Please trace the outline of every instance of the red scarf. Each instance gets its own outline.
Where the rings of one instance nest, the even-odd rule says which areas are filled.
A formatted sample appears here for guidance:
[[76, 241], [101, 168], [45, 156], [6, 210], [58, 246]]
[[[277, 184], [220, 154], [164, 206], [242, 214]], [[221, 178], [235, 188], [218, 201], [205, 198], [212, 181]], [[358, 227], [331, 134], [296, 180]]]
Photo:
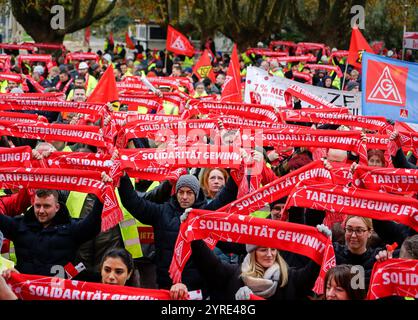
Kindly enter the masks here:
[[45, 168], [66, 169], [74, 169], [89, 170], [101, 172], [105, 171], [108, 174], [114, 179], [119, 177], [123, 174], [120, 168], [120, 161], [111, 161], [111, 155], [107, 154], [90, 153], [80, 152], [52, 152], [47, 158], [40, 161], [34, 160], [31, 162], [37, 167], [41, 161], [41, 166]]
[[234, 115], [239, 116], [243, 118], [247, 118], [266, 121], [275, 122], [282, 121], [278, 117], [273, 107], [268, 105], [253, 104], [241, 103], [233, 103], [210, 101], [206, 101], [192, 100], [189, 105], [191, 107], [188, 111], [188, 117], [193, 115], [204, 114], [211, 114]]
[[70, 77], [70, 78], [66, 83], [62, 90], [60, 89], [62, 84], [61, 80], [58, 81], [56, 85], [56, 89], [64, 93], [66, 93], [68, 89], [72, 83], [73, 82], [73, 78]]
[[25, 75], [25, 77], [32, 85], [37, 92], [42, 93], [44, 92], [45, 88], [43, 87], [36, 81], [30, 76], [29, 75]]
[[31, 165], [30, 161], [32, 156], [32, 149], [28, 146], [21, 146], [23, 147], [7, 148], [0, 148], [0, 167], [19, 167], [21, 166], [26, 167], [30, 167]]
[[31, 122], [31, 123], [40, 121], [41, 122], [48, 122], [48, 119], [43, 116], [40, 116], [36, 114], [31, 114], [16, 112], [12, 112], [0, 111], [0, 120], [16, 122]]
[[418, 191], [418, 170], [414, 169], [401, 169], [383, 168], [359, 166], [354, 172], [354, 181], [356, 186], [372, 190], [382, 190], [391, 193], [397, 193], [414, 192]]
[[389, 125], [384, 117], [356, 116], [345, 113], [331, 112], [336, 108], [329, 110], [314, 110], [314, 112], [306, 112], [305, 109], [301, 110], [290, 110], [285, 113], [285, 120], [288, 121], [302, 122], [319, 123], [325, 123], [359, 127], [364, 128], [371, 130], [379, 130], [379, 132], [385, 132], [385, 131]]
[[293, 96], [299, 99], [308, 103], [309, 104], [318, 108], [339, 108], [326, 100], [315, 95], [296, 85], [293, 84], [288, 87], [284, 93], [284, 98], [286, 102], [286, 106], [290, 109], [293, 109], [293, 102], [291, 98]]
[[351, 151], [359, 154], [360, 162], [367, 163], [367, 152], [366, 145], [361, 140], [361, 133], [359, 132], [336, 131], [332, 130], [292, 129], [267, 129], [262, 132], [262, 140], [264, 146], [278, 146], [283, 147], [283, 145], [289, 146], [308, 147], [331, 148]]
[[190, 241], [208, 238], [214, 241], [225, 241], [238, 243], [253, 244], [265, 247], [272, 247], [304, 255], [308, 257], [317, 263], [322, 266], [319, 278], [320, 279], [315, 287], [315, 292], [320, 293], [323, 291], [323, 277], [328, 269], [335, 266], [335, 258], [331, 240], [318, 231], [316, 228], [302, 225], [247, 216], [193, 209], [189, 214], [187, 220], [181, 224], [179, 233], [174, 250], [173, 258], [169, 270], [170, 276], [175, 284], [181, 281], [181, 274], [187, 261], [191, 255], [191, 250]]
[[104, 104], [93, 103], [83, 102], [61, 101], [55, 100], [42, 100], [38, 99], [34, 100], [22, 99], [0, 99], [0, 110], [36, 110], [47, 111], [70, 112], [87, 114], [96, 115], [103, 115], [106, 108]]
[[0, 168], [0, 189], [29, 188], [33, 188], [37, 189], [42, 188], [61, 190], [76, 190], [79, 192], [95, 194], [104, 204], [102, 215], [102, 231], [106, 231], [114, 226], [118, 223], [123, 220], [123, 215], [114, 192], [114, 185], [107, 183], [103, 183], [101, 177], [101, 173], [96, 171], [61, 169], [58, 174], [56, 169], [32, 168], [11, 168]]
[[100, 128], [96, 126], [82, 125], [52, 124], [43, 122], [27, 123], [17, 123], [9, 121], [0, 121], [0, 131], [1, 135], [31, 139], [40, 139], [48, 141], [65, 141], [79, 143], [83, 143], [99, 147], [105, 147], [105, 142]]
[[146, 138], [155, 139], [159, 141], [167, 141], [174, 135], [178, 137], [178, 141], [193, 141], [193, 132], [197, 136], [203, 134], [213, 134], [218, 127], [217, 121], [209, 119], [205, 119], [201, 120], [186, 120], [166, 122], [167, 121], [147, 122], [136, 122], [126, 125], [118, 134], [118, 146], [123, 147], [127, 144], [128, 140], [134, 138]]
[[286, 209], [292, 206], [325, 210], [334, 213], [362, 216], [374, 219], [393, 221], [404, 224], [418, 231], [418, 200], [406, 197], [351, 187], [334, 185], [335, 184], [320, 184], [313, 182], [304, 182], [296, 187], [289, 196], [285, 208]]
[[3, 99], [22, 100], [57, 100], [63, 98], [63, 94], [61, 93], [25, 93], [24, 95], [16, 93], [1, 93], [0, 96], [0, 101], [3, 101]]
[[253, 119], [249, 119], [245, 117], [225, 116], [220, 116], [216, 118], [222, 121], [223, 125], [226, 130], [239, 129], [282, 129], [286, 128], [291, 129], [295, 129], [302, 128], [299, 126], [273, 122]]
[[12, 290], [20, 300], [171, 300], [170, 295], [168, 290], [145, 289], [132, 287], [94, 283], [41, 276], [16, 273], [12, 273], [8, 283]]
[[216, 211], [236, 214], [247, 215], [265, 206], [265, 204], [271, 203], [288, 195], [295, 186], [301, 181], [308, 179], [317, 179], [323, 182], [331, 181], [331, 175], [329, 171], [323, 167], [322, 161], [318, 160], [309, 164], [282, 177], [280, 177], [264, 186], [232, 202]]
[[130, 178], [137, 178], [145, 180], [154, 181], [162, 181], [166, 180], [173, 181], [177, 181], [180, 176], [187, 173], [186, 169], [182, 168], [177, 168], [179, 169], [172, 170], [165, 168], [144, 168], [142, 169], [127, 169], [128, 174]]
[[128, 106], [128, 110], [131, 111], [137, 111], [139, 106], [140, 107], [145, 107], [149, 109], [155, 110], [159, 110], [161, 108], [162, 104], [163, 103], [161, 98], [153, 99], [134, 97], [124, 97], [120, 99], [120, 103], [123, 104], [127, 104]]
[[118, 112], [114, 112], [110, 113], [112, 120], [111, 120], [114, 124], [117, 130], [118, 131], [128, 123], [136, 122], [137, 123], [142, 122], [146, 122], [155, 121], [153, 122], [161, 121], [165, 122], [176, 121], [180, 119], [178, 116], [169, 115], [155, 114], [140, 114], [136, 112], [128, 112], [120, 111]]
[[371, 277], [369, 289], [367, 296], [367, 300], [373, 300], [391, 296], [395, 296], [417, 298], [418, 296], [418, 260], [408, 259], [390, 259], [383, 262], [376, 262], [374, 265]]
[[239, 168], [241, 161], [241, 155], [230, 146], [208, 145], [201, 144], [190, 147], [176, 147], [165, 149], [146, 148], [130, 149], [120, 149], [119, 152], [122, 169], [128, 169], [135, 170], [149, 168], [168, 168], [170, 169], [186, 167], [196, 167], [201, 168], [206, 167]]

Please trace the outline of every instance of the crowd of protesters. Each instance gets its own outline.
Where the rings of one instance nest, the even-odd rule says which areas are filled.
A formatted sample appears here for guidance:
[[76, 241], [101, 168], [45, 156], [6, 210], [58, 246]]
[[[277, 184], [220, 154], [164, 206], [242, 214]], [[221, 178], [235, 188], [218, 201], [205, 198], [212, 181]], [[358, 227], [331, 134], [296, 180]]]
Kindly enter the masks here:
[[[54, 276], [53, 266], [82, 263], [84, 267], [73, 279], [113, 285], [170, 290], [172, 299], [186, 299], [189, 291], [202, 290], [203, 298], [213, 300], [248, 300], [253, 294], [266, 299], [289, 300], [301, 299], [354, 300], [365, 300], [374, 264], [393, 258], [418, 259], [418, 236], [413, 228], [393, 221], [373, 219], [362, 216], [345, 215], [343, 220], [326, 227], [323, 223], [326, 214], [324, 210], [294, 206], [289, 209], [289, 222], [315, 227], [321, 234], [332, 238], [336, 265], [325, 274], [323, 295], [317, 295], [312, 290], [320, 272], [320, 266], [308, 257], [294, 252], [256, 245], [225, 242], [220, 241], [213, 251], [201, 240], [192, 241], [190, 259], [183, 270], [181, 283], [173, 283], [169, 270], [181, 226], [187, 218], [186, 209], [194, 208], [214, 211], [237, 200], [240, 186], [233, 177], [235, 169], [213, 168], [184, 168], [175, 179], [160, 182], [136, 179], [125, 172], [116, 188], [120, 206], [124, 212], [124, 221], [105, 232], [99, 232], [103, 205], [95, 195], [71, 191], [40, 189], [0, 189], [0, 241], [3, 257], [15, 263], [15, 268], [6, 270], [0, 278], [0, 298], [5, 299], [17, 299], [6, 283], [14, 272], [37, 275]], [[187, 79], [194, 87], [179, 86], [180, 91], [198, 99], [210, 96], [216, 101], [221, 96], [231, 58], [228, 53], [216, 52], [213, 41], [208, 41], [205, 46], [211, 53], [215, 81], [197, 76], [192, 70], [198, 58], [175, 55], [169, 52], [146, 49], [138, 42], [134, 50], [126, 50], [123, 44], [114, 45], [108, 42], [103, 50], [97, 51], [97, 59], [65, 61], [66, 51], [54, 52], [52, 60], [47, 63], [23, 61], [20, 65], [15, 58], [20, 52], [5, 50], [12, 58], [9, 71], [4, 63], [0, 64], [0, 73], [22, 74], [22, 81], [1, 80], [0, 93], [22, 95], [39, 92], [38, 84], [45, 93], [61, 93], [66, 101], [87, 102], [107, 69], [112, 65], [116, 83], [123, 82], [132, 77]], [[273, 75], [321, 87], [339, 90], [361, 91], [361, 73], [350, 65], [346, 68], [345, 57], [330, 57], [335, 48], [325, 54], [321, 49], [305, 52], [315, 55], [317, 64], [338, 66], [344, 76], [340, 77], [337, 72], [319, 68], [312, 70], [302, 62], [280, 63], [258, 54], [242, 52], [239, 57], [241, 78], [244, 83], [247, 66], [258, 66]], [[317, 159], [315, 147], [289, 147], [277, 148], [265, 147], [241, 156], [263, 165], [263, 172], [260, 187], [308, 165]], [[82, 142], [45, 141], [2, 135], [0, 144], [3, 149], [30, 145], [32, 161], [45, 161], [56, 152], [74, 152], [97, 153], [97, 148]], [[21, 111], [45, 117], [49, 123], [76, 125], [103, 126], [102, 120], [91, 120], [76, 112], [38, 111]], [[355, 173], [360, 156], [351, 151], [343, 151], [330, 148], [323, 153], [323, 167], [331, 171], [342, 163], [350, 166], [350, 172]], [[254, 214], [258, 217], [275, 221], [282, 220], [287, 197], [276, 200]], [[411, 151], [406, 156], [400, 147], [390, 160], [396, 168], [416, 169], [416, 158]], [[382, 150], [368, 149], [368, 167], [389, 167], [388, 159]], [[166, 144], [146, 138], [132, 138], [127, 148], [164, 148]], [[126, 240], [121, 230], [132, 222], [136, 229], [136, 238]], [[179, 115], [183, 111], [167, 103], [160, 113]], [[362, 269], [360, 284], [356, 289], [352, 286], [355, 266]], [[129, 108], [123, 104], [109, 104], [109, 110], [125, 111]], [[156, 85], [158, 96], [175, 89]], [[338, 125], [328, 125], [324, 130], [345, 130]], [[389, 137], [389, 141], [396, 141], [400, 134], [395, 130]], [[297, 76], [299, 72], [309, 74], [311, 82]], [[235, 134], [227, 131], [221, 143], [228, 144], [227, 138]], [[103, 173], [103, 182], [111, 182], [113, 178]], [[396, 59], [394, 50], [389, 50], [386, 55]], [[395, 242], [399, 247], [393, 250], [387, 247]], [[411, 51], [406, 51], [406, 58], [411, 60]], [[112, 160], [120, 157], [115, 150]], [[305, 123], [305, 128], [311, 128], [312, 123]], [[299, 102], [295, 98], [294, 105], [296, 110]], [[368, 135], [375, 132], [362, 130]], [[415, 193], [405, 196], [416, 198]], [[42, 48], [36, 53], [44, 53]]]

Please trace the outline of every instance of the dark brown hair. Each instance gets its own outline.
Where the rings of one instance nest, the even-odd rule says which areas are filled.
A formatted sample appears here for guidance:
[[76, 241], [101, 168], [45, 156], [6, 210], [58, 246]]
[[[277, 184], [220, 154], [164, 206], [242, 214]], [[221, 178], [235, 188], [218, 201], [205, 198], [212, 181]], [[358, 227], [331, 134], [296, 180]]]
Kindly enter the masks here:
[[326, 299], [326, 289], [328, 284], [329, 284], [333, 278], [337, 286], [342, 287], [346, 291], [347, 295], [350, 300], [364, 300], [366, 292], [365, 289], [358, 288], [354, 289], [351, 282], [353, 277], [358, 273], [352, 272], [352, 265], [342, 264], [343, 265], [338, 265], [328, 270], [325, 276], [324, 285], [324, 299]]
[[48, 197], [52, 194], [56, 201], [57, 202], [59, 202], [59, 196], [58, 191], [50, 189], [40, 189], [36, 190], [36, 196], [40, 198]]

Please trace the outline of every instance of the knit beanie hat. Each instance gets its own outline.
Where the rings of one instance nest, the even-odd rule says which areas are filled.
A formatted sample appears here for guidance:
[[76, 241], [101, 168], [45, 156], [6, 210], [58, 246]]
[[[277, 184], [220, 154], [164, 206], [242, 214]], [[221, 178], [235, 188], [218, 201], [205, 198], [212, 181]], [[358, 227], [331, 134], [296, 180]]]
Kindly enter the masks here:
[[246, 244], [246, 249], [247, 253], [250, 253], [256, 250], [259, 246], [257, 245], [250, 244]]
[[198, 180], [194, 175], [188, 174], [186, 175], [182, 175], [178, 180], [176, 186], [176, 194], [180, 188], [185, 187], [189, 187], [194, 193], [197, 199], [200, 189], [200, 184]]

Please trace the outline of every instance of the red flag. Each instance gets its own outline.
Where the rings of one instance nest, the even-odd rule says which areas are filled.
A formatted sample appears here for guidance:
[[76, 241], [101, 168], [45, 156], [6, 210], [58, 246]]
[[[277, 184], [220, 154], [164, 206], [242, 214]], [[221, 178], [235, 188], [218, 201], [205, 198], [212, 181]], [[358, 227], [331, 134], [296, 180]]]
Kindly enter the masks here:
[[234, 102], [242, 102], [241, 85], [240, 67], [236, 44], [234, 44], [230, 62], [227, 73], [225, 81], [223, 85], [222, 90], [221, 101]]
[[215, 82], [215, 76], [211, 62], [211, 59], [210, 59], [208, 50], [206, 49], [196, 64], [193, 69], [193, 72], [199, 79], [208, 78], [213, 82]]
[[172, 26], [168, 25], [167, 33], [166, 48], [169, 51], [174, 52], [174, 53], [183, 55], [190, 56], [194, 55], [195, 51], [194, 47], [184, 35], [174, 28]]
[[109, 35], [109, 43], [110, 45], [114, 45], [114, 43], [113, 32], [111, 31]]
[[115, 77], [113, 71], [113, 67], [111, 63], [102, 76], [94, 90], [88, 98], [87, 101], [88, 102], [104, 103], [117, 101], [119, 100]]
[[132, 50], [135, 49], [135, 45], [134, 44], [129, 36], [128, 31], [127, 33], [126, 31], [125, 36], [126, 47]]
[[91, 33], [90, 31], [90, 27], [88, 26], [85, 30], [84, 40], [87, 45], [90, 45], [90, 37]]
[[370, 53], [374, 53], [372, 49], [361, 33], [357, 26], [352, 29], [352, 33], [350, 43], [348, 59], [348, 63], [352, 65], [357, 68], [361, 69], [361, 65], [362, 53], [365, 51]]

